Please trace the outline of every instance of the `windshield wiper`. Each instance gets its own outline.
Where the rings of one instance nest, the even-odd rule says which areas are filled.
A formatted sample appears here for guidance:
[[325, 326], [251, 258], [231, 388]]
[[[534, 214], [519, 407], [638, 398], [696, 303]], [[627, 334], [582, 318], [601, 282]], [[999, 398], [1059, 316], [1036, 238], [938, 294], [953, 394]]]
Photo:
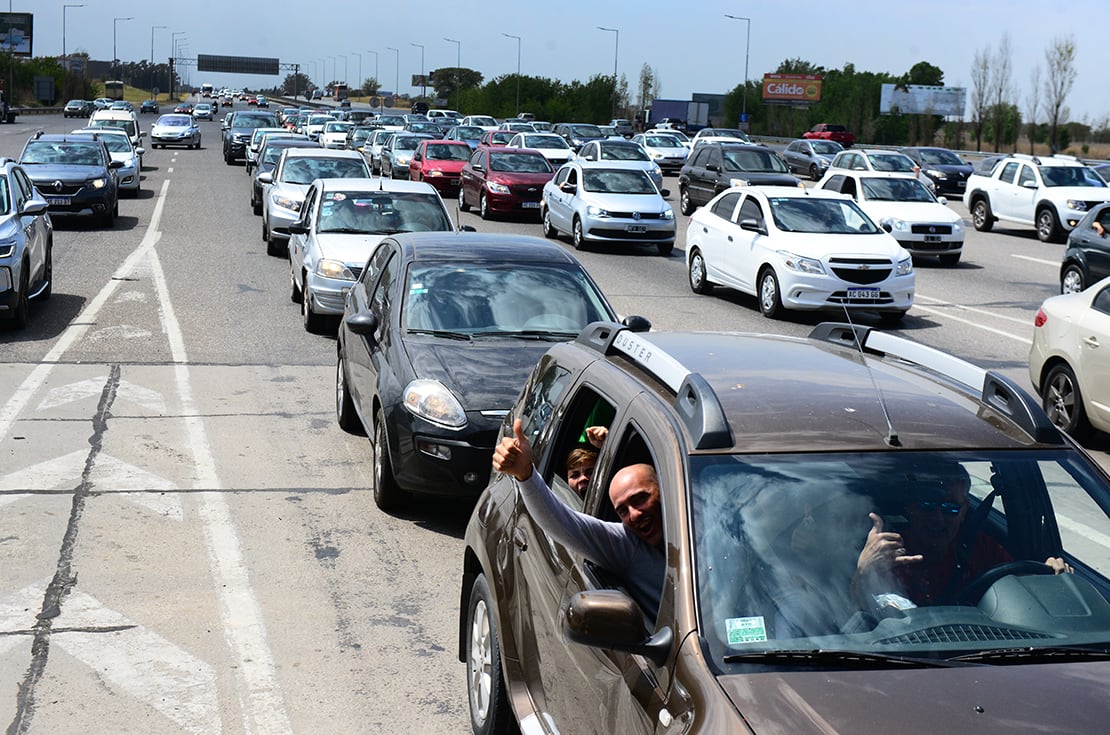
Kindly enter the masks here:
[[1050, 647], [1046, 648], [1028, 647], [1013, 648], [987, 650], [947, 659], [954, 662], [969, 662], [999, 664], [1022, 664], [1079, 661], [1110, 661], [1110, 650], [1078, 647]]
[[453, 339], [463, 341], [472, 341], [471, 335], [464, 333], [442, 330], [420, 329], [408, 329], [408, 334], [417, 334], [428, 335], [448, 339]]
[[573, 339], [578, 336], [578, 332], [563, 332], [547, 330], [536, 330], [487, 330], [473, 332], [474, 336], [491, 337], [501, 337], [531, 339], [539, 340], [548, 339], [559, 341]]
[[845, 668], [870, 669], [875, 668], [943, 668], [952, 667], [952, 663], [936, 659], [904, 657], [848, 650], [818, 650], [795, 650], [761, 651], [729, 655], [724, 658], [724, 663], [773, 663], [823, 666], [827, 665]]

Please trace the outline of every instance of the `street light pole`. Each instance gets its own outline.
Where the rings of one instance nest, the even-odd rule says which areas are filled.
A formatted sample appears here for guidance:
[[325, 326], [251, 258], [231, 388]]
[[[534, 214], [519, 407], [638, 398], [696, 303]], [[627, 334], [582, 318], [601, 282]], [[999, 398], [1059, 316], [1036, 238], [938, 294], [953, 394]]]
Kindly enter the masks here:
[[86, 6], [83, 4], [63, 4], [62, 47], [62, 58], [63, 68], [68, 75], [69, 70], [68, 59], [66, 53], [66, 10], [70, 8], [80, 8]]
[[358, 88], [361, 93], [364, 80], [364, 78], [362, 75], [362, 54], [359, 52], [350, 52], [358, 57], [359, 64], [358, 69], [359, 69], [358, 76]]
[[394, 100], [399, 96], [399, 49], [392, 47], [387, 47], [387, 49], [395, 52], [395, 88], [393, 92]]
[[421, 96], [422, 98], [426, 97], [426, 79], [424, 75], [424, 47], [422, 44], [418, 44], [414, 42], [410, 42], [410, 45], [420, 48], [421, 53], [420, 74], [422, 83], [422, 91]]
[[614, 28], [599, 27], [598, 25], [597, 29], [609, 32], [613, 32], [615, 34], [614, 57], [614, 72], [613, 76], [614, 80], [613, 93], [613, 116], [615, 119], [617, 107], [617, 80], [619, 37], [619, 30]]
[[120, 77], [120, 67], [117, 56], [117, 32], [118, 22], [133, 20], [135, 17], [124, 17], [122, 18], [118, 17], [113, 19], [113, 61], [116, 65], [116, 76]]
[[380, 89], [381, 84], [379, 76], [379, 53], [374, 50], [368, 50], [367, 53], [372, 53], [375, 58], [375, 69], [374, 80], [378, 85]]
[[177, 36], [186, 36], [186, 32], [171, 32], [171, 62], [169, 70], [169, 80], [168, 84], [169, 94], [168, 101], [172, 102], [174, 98], [175, 64], [173, 63], [177, 56]]
[[746, 123], [747, 112], [746, 114], [746, 105], [748, 77], [748, 64], [750, 48], [750, 40], [751, 20], [750, 18], [725, 14], [726, 18], [745, 21], [747, 29], [745, 59], [745, 69], [742, 100], [742, 114]]
[[344, 73], [343, 77], [342, 82], [349, 85], [348, 76], [348, 59], [347, 54], [340, 54], [344, 61]]
[[457, 59], [455, 77], [456, 99], [456, 109], [460, 107], [460, 95], [461, 93], [459, 79], [459, 71], [461, 67], [461, 42], [457, 40], [445, 37], [444, 40], [456, 44], [457, 48]]
[[151, 53], [150, 60], [152, 69], [154, 65], [154, 45], [155, 29], [166, 29], [168, 26], [160, 25], [152, 26], [151, 33]]
[[516, 35], [506, 33], [502, 33], [503, 36], [517, 40], [518, 49], [517, 60], [517, 75], [516, 104], [516, 114], [519, 118], [520, 110], [520, 90], [521, 68], [521, 37]]

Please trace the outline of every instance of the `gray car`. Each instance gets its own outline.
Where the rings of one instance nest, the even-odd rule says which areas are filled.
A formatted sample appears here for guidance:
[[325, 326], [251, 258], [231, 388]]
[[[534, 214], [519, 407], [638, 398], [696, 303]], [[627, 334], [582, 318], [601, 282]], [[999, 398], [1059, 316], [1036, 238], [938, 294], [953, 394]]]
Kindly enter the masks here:
[[390, 138], [383, 146], [380, 157], [379, 167], [381, 175], [390, 178], [407, 178], [409, 166], [412, 156], [422, 140], [430, 140], [436, 137], [428, 134], [408, 133], [398, 133]]
[[0, 324], [21, 330], [28, 322], [31, 298], [49, 299], [52, 287], [52, 247], [53, 227], [46, 200], [35, 187], [22, 167], [9, 159], [0, 164]]
[[825, 173], [836, 154], [844, 150], [843, 146], [835, 141], [799, 139], [791, 142], [782, 153], [782, 157], [792, 174], [804, 175], [815, 181], [820, 179]]

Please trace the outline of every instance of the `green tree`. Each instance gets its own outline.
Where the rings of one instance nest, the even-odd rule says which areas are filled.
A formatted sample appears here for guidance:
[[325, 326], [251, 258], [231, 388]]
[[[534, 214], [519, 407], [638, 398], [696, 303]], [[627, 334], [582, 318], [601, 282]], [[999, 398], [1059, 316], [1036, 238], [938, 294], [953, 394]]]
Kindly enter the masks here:
[[480, 72], [472, 69], [460, 67], [447, 67], [430, 71], [430, 82], [435, 92], [436, 97], [454, 100], [458, 91], [475, 88], [481, 86], [484, 78]]

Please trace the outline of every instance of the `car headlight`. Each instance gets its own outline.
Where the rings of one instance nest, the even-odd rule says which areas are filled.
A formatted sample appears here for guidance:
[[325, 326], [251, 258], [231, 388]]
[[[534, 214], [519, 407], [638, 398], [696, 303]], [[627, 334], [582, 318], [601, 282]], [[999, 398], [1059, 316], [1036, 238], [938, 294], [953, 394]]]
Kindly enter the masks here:
[[656, 159], [663, 158], [664, 154], [658, 151], [652, 150], [648, 151], [650, 158]]
[[674, 220], [674, 213], [672, 209], [668, 208], [662, 212], [662, 218], [665, 220]]
[[320, 276], [327, 278], [355, 281], [356, 277], [350, 270], [345, 263], [336, 260], [326, 259], [322, 259], [316, 264], [315, 273]]
[[412, 157], [408, 155], [396, 155], [395, 158], [396, 163], [403, 165], [407, 165]]
[[14, 254], [16, 247], [16, 242], [5, 242], [0, 244], [0, 258], [6, 258], [10, 257]]
[[89, 184], [95, 189], [100, 189], [105, 187], [108, 183], [107, 179], [103, 177], [100, 177], [89, 180]]
[[430, 169], [426, 174], [427, 176], [432, 177], [439, 177], [443, 176], [443, 172], [438, 169]]
[[1086, 201], [1081, 200], [1067, 199], [1066, 204], [1067, 208], [1077, 211], [1087, 211], [1088, 207]]
[[299, 212], [302, 203], [299, 201], [283, 195], [276, 195], [271, 198], [276, 206], [295, 212]]
[[895, 274], [897, 276], [903, 276], [911, 274], [913, 271], [912, 257], [908, 257], [896, 263]]
[[586, 206], [586, 214], [591, 217], [609, 217], [609, 213], [604, 209], [593, 205]]
[[906, 221], [894, 218], [890, 218], [885, 220], [883, 220], [891, 226], [893, 230], [898, 230], [903, 231], [909, 229], [909, 225]]
[[944, 180], [947, 180], [947, 175], [943, 172], [938, 170], [928, 169], [924, 171], [928, 177]]
[[782, 250], [777, 252], [787, 268], [798, 272], [817, 275], [825, 275], [826, 272], [820, 260], [804, 257]]
[[749, 185], [749, 181], [745, 179], [739, 178], [729, 178], [729, 187], [741, 187]]
[[456, 429], [464, 427], [467, 422], [465, 412], [455, 396], [442, 384], [436, 380], [418, 379], [410, 382], [404, 390], [403, 404], [406, 410], [415, 416], [444, 427]]
[[486, 186], [491, 192], [499, 194], [510, 194], [510, 188], [506, 185], [492, 181], [487, 181]]
[[954, 234], [958, 234], [962, 233], [964, 228], [962, 220], [959, 220], [952, 223], [952, 230]]

